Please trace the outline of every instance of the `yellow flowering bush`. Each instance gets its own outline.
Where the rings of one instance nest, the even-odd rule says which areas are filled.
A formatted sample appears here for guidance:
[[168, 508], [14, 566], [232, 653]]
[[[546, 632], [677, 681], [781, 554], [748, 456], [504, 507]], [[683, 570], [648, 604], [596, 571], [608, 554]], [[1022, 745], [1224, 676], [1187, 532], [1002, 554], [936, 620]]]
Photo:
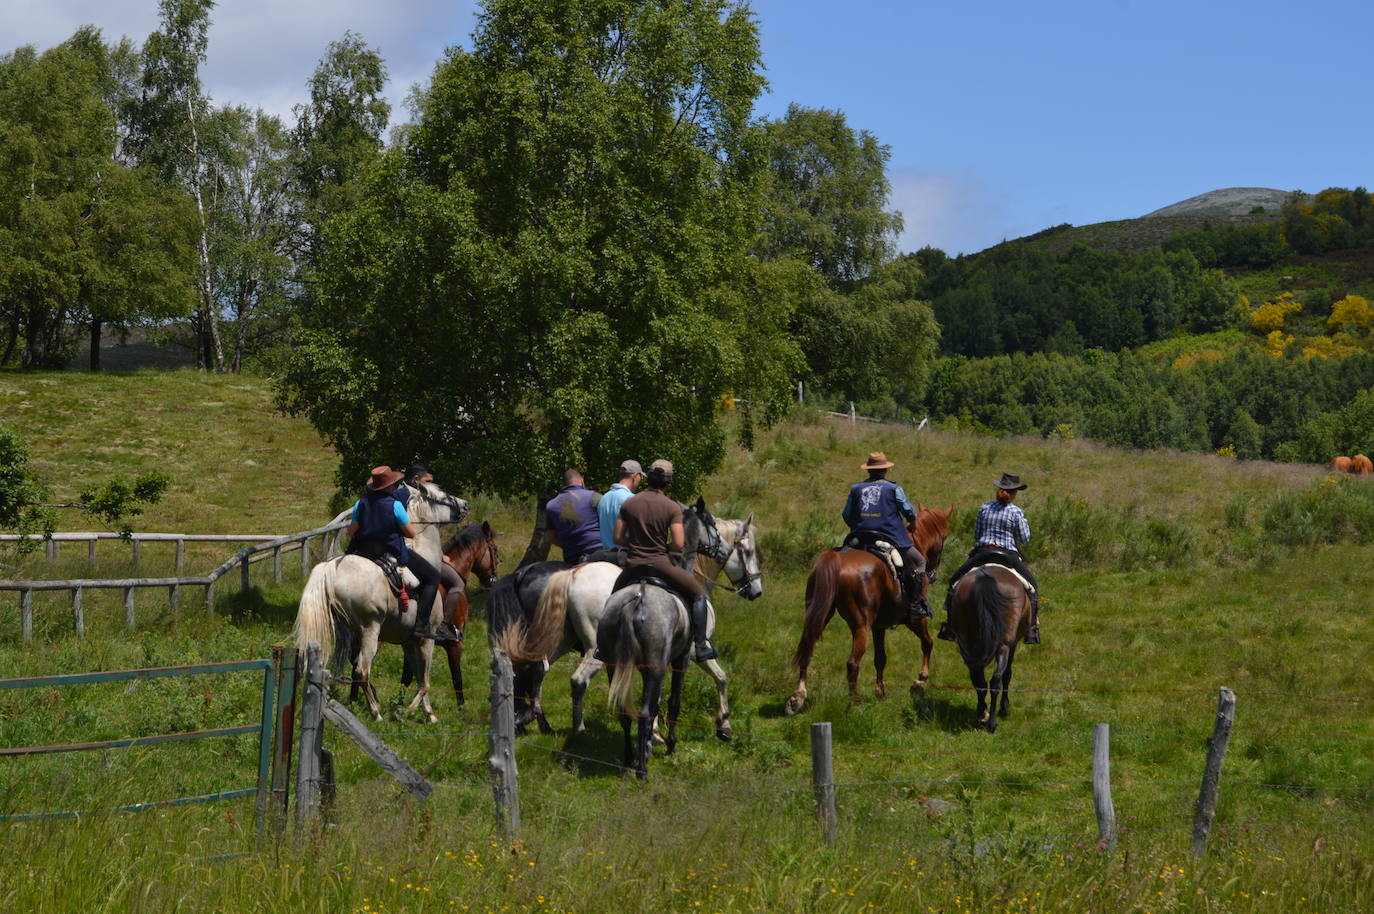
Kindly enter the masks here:
[[1329, 332], [1352, 329], [1367, 330], [1374, 326], [1374, 310], [1368, 300], [1360, 296], [1351, 294], [1334, 303], [1331, 314], [1327, 321], [1327, 328]]
[[1289, 345], [1293, 342], [1294, 338], [1291, 334], [1285, 334], [1280, 330], [1276, 329], [1267, 334], [1265, 345], [1265, 351], [1270, 355], [1276, 358], [1281, 358]]
[[1283, 327], [1287, 315], [1302, 310], [1302, 303], [1295, 300], [1291, 292], [1285, 292], [1273, 301], [1264, 303], [1249, 313], [1249, 319], [1252, 327], [1259, 332], [1267, 334], [1279, 330]]

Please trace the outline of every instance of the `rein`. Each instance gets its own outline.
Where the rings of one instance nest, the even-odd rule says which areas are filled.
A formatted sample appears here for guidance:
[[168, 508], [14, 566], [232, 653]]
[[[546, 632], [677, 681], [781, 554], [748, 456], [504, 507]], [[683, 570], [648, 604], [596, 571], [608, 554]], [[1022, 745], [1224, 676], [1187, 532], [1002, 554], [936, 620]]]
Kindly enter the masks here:
[[[737, 535], [733, 544], [727, 549], [714, 522], [708, 527], [703, 523], [703, 529], [709, 529], [714, 541], [708, 544], [698, 544], [697, 553], [705, 555], [720, 564], [723, 570], [727, 567], [730, 559], [739, 549], [743, 537]], [[692, 573], [704, 581], [709, 586], [717, 589], [731, 591], [742, 598], [754, 580], [762, 577], [762, 573], [751, 573], [741, 560], [742, 580], [736, 581], [732, 576], [731, 580], [732, 588], [721, 585], [712, 578], [693, 568]], [[707, 545], [709, 552], [702, 545]]]

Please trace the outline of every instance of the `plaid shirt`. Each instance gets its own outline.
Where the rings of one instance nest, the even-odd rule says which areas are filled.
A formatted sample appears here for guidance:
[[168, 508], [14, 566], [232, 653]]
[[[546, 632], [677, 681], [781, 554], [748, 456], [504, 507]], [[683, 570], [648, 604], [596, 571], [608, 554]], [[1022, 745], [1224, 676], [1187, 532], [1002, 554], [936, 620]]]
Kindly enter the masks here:
[[1008, 550], [1017, 551], [1017, 544], [1030, 541], [1030, 530], [1024, 512], [1013, 503], [1003, 504], [996, 499], [981, 506], [975, 522], [974, 541], [975, 546], [989, 544], [998, 546]]

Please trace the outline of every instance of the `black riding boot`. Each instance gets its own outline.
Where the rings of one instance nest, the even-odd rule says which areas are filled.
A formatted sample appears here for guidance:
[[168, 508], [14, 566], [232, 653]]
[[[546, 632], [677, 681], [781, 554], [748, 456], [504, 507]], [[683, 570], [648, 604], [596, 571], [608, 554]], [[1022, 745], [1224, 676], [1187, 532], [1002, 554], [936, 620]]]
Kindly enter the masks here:
[[922, 618], [930, 618], [932, 614], [926, 598], [921, 594], [917, 575], [904, 569], [905, 586], [909, 616], [909, 624], [915, 629]]
[[709, 641], [706, 634], [708, 613], [708, 597], [704, 594], [694, 598], [691, 604], [689, 612], [691, 635], [695, 645], [696, 660], [704, 660], [715, 659], [719, 654]]
[[1024, 640], [1025, 644], [1040, 644], [1040, 635], [1038, 625], [1039, 597], [1038, 591], [1031, 593], [1031, 620], [1027, 635]]
[[945, 618], [937, 635], [940, 640], [955, 641], [956, 638], [950, 627], [949, 618], [950, 608], [953, 586], [953, 581], [947, 591], [944, 606]]
[[422, 584], [413, 598], [416, 606], [416, 618], [411, 636], [418, 640], [442, 638], [441, 632], [432, 630], [429, 623], [429, 612], [432, 608], [437, 594], [437, 585], [429, 586]]

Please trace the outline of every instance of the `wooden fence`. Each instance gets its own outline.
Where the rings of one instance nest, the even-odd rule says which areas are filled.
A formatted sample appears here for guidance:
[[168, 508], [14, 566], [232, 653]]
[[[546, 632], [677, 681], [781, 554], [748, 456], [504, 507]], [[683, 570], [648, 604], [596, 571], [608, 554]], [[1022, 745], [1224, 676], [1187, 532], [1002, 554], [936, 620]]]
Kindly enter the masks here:
[[[282, 581], [283, 553], [299, 549], [301, 576], [307, 576], [313, 564], [312, 555], [323, 559], [337, 551], [339, 537], [349, 522], [347, 517], [341, 517], [322, 527], [260, 541], [245, 547], [206, 576], [180, 576], [186, 542], [242, 542], [242, 535], [134, 534], [134, 559], [137, 564], [140, 541], [174, 541], [177, 549], [177, 576], [164, 578], [88, 579], [44, 581], [34, 580], [0, 580], [0, 591], [18, 592], [23, 640], [32, 641], [34, 591], [70, 591], [74, 629], [79, 636], [84, 635], [83, 597], [86, 590], [107, 589], [123, 590], [126, 626], [131, 630], [135, 623], [135, 592], [140, 589], [167, 589], [170, 610], [178, 611], [181, 587], [203, 587], [206, 612], [213, 612], [216, 582], [236, 567], [240, 568], [240, 592], [250, 589], [250, 565], [271, 560], [274, 582]], [[91, 533], [54, 534], [49, 558], [56, 558], [56, 542], [86, 541], [89, 555], [93, 559], [96, 543], [119, 534]], [[312, 552], [311, 540], [318, 540], [318, 548]]]

